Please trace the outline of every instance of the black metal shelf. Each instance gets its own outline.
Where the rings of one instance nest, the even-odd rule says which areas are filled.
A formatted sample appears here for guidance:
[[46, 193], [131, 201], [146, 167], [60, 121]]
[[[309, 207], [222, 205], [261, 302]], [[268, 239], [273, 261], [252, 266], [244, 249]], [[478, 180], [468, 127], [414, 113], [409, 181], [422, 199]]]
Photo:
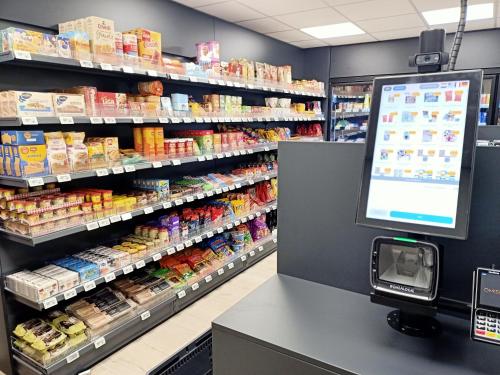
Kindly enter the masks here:
[[175, 314], [199, 299], [233, 277], [247, 269], [276, 250], [276, 238], [274, 234], [255, 245], [250, 251], [236, 256], [220, 268], [166, 299], [147, 309], [139, 310], [131, 318], [102, 335], [94, 338], [89, 343], [49, 366], [44, 368], [38, 363], [17, 350], [13, 349], [13, 356], [16, 367], [19, 372], [24, 374], [55, 375], [72, 374], [87, 370], [94, 364], [130, 342], [155, 326], [167, 320]]

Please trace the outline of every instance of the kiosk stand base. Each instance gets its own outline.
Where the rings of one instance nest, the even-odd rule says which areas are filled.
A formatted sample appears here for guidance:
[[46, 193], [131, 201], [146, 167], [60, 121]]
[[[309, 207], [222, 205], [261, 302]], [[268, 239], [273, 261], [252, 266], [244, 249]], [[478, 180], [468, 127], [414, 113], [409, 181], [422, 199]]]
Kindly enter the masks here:
[[411, 336], [420, 337], [434, 337], [440, 334], [441, 330], [441, 324], [435, 319], [433, 317], [408, 313], [400, 310], [391, 311], [387, 316], [387, 322], [392, 328], [400, 332]]

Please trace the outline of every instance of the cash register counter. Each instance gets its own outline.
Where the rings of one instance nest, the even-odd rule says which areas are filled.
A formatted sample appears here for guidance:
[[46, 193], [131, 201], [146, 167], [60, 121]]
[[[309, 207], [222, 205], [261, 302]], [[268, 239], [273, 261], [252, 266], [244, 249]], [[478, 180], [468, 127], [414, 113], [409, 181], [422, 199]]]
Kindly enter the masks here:
[[386, 316], [390, 308], [371, 303], [368, 296], [347, 291], [283, 275], [276, 275], [213, 322], [213, 345], [214, 375], [321, 375], [325, 374], [348, 375], [449, 375], [500, 374], [500, 347], [471, 341], [469, 337], [469, 321], [443, 315], [438, 316], [443, 328], [442, 334], [433, 340], [406, 336], [390, 328], [386, 322]]

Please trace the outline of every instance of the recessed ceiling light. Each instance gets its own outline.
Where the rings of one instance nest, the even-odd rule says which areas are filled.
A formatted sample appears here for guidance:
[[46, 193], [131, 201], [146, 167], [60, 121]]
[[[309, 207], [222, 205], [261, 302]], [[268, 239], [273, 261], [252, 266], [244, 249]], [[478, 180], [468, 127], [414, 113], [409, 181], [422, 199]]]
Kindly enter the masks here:
[[[460, 17], [460, 7], [455, 7], [453, 8], [449, 8], [427, 11], [422, 12], [422, 14], [429, 25], [443, 24], [452, 23], [458, 22]], [[468, 5], [467, 11], [466, 20], [469, 21], [493, 18], [493, 3], [486, 3], [482, 4]]]
[[366, 33], [354, 24], [350, 22], [345, 22], [347, 23], [342, 23], [326, 25], [313, 27], [303, 28], [300, 30], [310, 35], [319, 39], [340, 37], [345, 36], [358, 35]]

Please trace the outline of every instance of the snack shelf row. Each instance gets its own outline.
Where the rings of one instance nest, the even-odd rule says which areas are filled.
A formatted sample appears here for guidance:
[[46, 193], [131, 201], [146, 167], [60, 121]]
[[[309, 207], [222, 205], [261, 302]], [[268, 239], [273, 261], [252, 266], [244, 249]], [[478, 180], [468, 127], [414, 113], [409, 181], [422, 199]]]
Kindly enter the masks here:
[[335, 112], [336, 117], [341, 118], [351, 118], [356, 117], [369, 116], [369, 112], [363, 111], [356, 111], [354, 112]]
[[290, 89], [268, 83], [260, 82], [254, 82], [250, 83], [231, 79], [228, 77], [216, 77], [210, 78], [190, 76], [181, 74], [161, 72], [153, 69], [145, 69], [129, 66], [116, 66], [111, 64], [94, 62], [87, 60], [80, 60], [35, 54], [23, 51], [9, 51], [11, 52], [0, 53], [0, 63], [6, 63], [24, 65], [33, 67], [75, 71], [82, 72], [87, 72], [91, 74], [101, 74], [115, 76], [136, 76], [140, 77], [147, 76], [157, 78], [167, 79], [176, 83], [191, 84], [198, 86], [229, 87], [239, 90], [248, 90], [260, 92], [275, 92], [287, 94], [292, 96], [313, 97], [326, 98], [325, 93], [308, 92]]
[[138, 208], [131, 211], [125, 212], [93, 221], [37, 236], [28, 236], [12, 232], [6, 229], [0, 228], [0, 233], [2, 233], [4, 238], [29, 246], [33, 246], [77, 233], [81, 232], [90, 231], [105, 227], [118, 222], [129, 220], [137, 216], [150, 214], [157, 210], [168, 209], [175, 206], [179, 206], [188, 203], [217, 195], [243, 187], [248, 186], [277, 177], [277, 173], [269, 173], [271, 174], [260, 175], [244, 178], [234, 184], [217, 188], [193, 195], [186, 195], [169, 200], [160, 201], [152, 205]]
[[244, 253], [240, 253], [222, 266], [171, 296], [153, 305], [140, 310], [130, 318], [113, 327], [107, 332], [96, 337], [70, 354], [46, 367], [43, 366], [14, 348], [12, 348], [14, 361], [19, 372], [23, 374], [54, 375], [85, 373], [91, 366], [162, 322], [168, 319], [233, 277], [247, 269], [276, 250], [277, 232], [273, 231], [271, 235], [254, 244], [252, 248]]
[[120, 117], [108, 116], [104, 117], [100, 116], [92, 117], [84, 116], [74, 117], [70, 116], [48, 117], [12, 117], [0, 118], [0, 127], [13, 127], [24, 126], [47, 125], [55, 125], [60, 124], [64, 125], [79, 124], [145, 124], [170, 123], [174, 124], [179, 123], [218, 123], [269, 122], [287, 122], [310, 121], [325, 121], [324, 114], [312, 116], [311, 115], [271, 116], [250, 116], [246, 115], [225, 117], [191, 116], [170, 116], [148, 117]]
[[173, 159], [143, 162], [125, 165], [119, 165], [107, 168], [102, 168], [84, 171], [72, 172], [67, 174], [40, 176], [42, 177], [22, 177], [0, 176], [0, 185], [16, 187], [32, 187], [41, 186], [48, 183], [62, 183], [74, 180], [95, 177], [102, 177], [114, 174], [130, 173], [140, 170], [158, 168], [169, 166], [178, 166], [182, 164], [201, 162], [233, 157], [261, 152], [267, 152], [278, 148], [277, 142], [270, 142], [266, 144], [260, 144], [254, 147], [237, 150], [228, 151], [214, 154], [210, 154]]

